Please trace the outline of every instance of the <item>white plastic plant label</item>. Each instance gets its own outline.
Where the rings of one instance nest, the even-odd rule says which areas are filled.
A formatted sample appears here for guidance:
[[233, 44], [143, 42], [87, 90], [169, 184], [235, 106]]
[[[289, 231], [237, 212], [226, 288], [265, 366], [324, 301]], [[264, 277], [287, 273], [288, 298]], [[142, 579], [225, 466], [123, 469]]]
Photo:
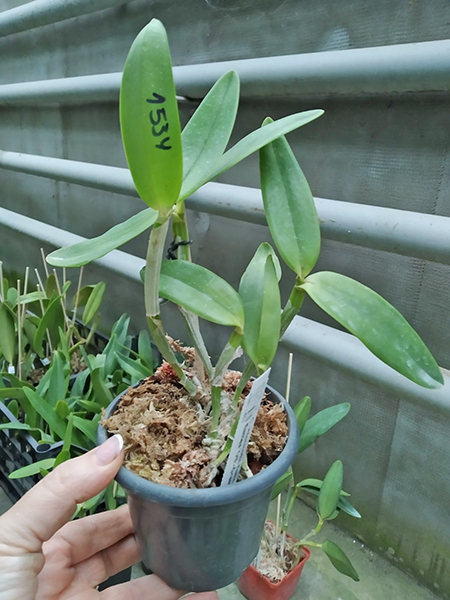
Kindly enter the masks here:
[[271, 369], [270, 368], [254, 381], [250, 392], [246, 398], [243, 407], [226, 466], [222, 481], [221, 486], [234, 484], [237, 480], [257, 415], [267, 384]]
[[8, 374], [15, 374], [15, 367], [12, 365], [8, 365], [8, 369], [7, 370]]

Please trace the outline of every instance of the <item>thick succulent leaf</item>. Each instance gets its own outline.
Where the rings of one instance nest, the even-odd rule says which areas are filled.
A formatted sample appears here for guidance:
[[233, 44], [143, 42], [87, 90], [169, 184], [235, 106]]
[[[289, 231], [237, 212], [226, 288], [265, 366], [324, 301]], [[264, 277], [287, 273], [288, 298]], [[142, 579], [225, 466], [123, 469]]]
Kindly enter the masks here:
[[64, 374], [65, 364], [61, 357], [59, 352], [54, 352], [54, 353], [50, 369], [48, 370], [49, 376], [49, 385], [45, 397], [51, 406], [56, 406], [57, 402], [65, 399], [69, 384], [69, 377]]
[[10, 312], [7, 308], [4, 303], [0, 303], [0, 350], [8, 363], [14, 363], [17, 347], [17, 343], [15, 331], [14, 320]]
[[113, 227], [100, 236], [80, 242], [71, 246], [64, 247], [53, 252], [46, 257], [47, 262], [55, 266], [62, 267], [79, 267], [102, 257], [140, 234], [152, 226], [157, 219], [158, 213], [151, 208], [147, 208], [123, 222]]
[[350, 403], [342, 403], [323, 410], [308, 419], [301, 433], [298, 453], [302, 452], [312, 444], [322, 435], [328, 431], [348, 414], [351, 407]]
[[244, 334], [242, 345], [245, 351], [260, 371], [266, 370], [270, 365], [275, 355], [279, 342], [281, 319], [281, 304], [277, 273], [273, 259], [273, 250], [268, 243], [262, 243], [258, 249], [243, 275], [240, 282], [239, 291], [244, 307], [245, 321]]
[[86, 303], [85, 308], [83, 312], [82, 320], [85, 325], [89, 324], [94, 318], [97, 313], [99, 309], [105, 293], [106, 289], [106, 285], [104, 282], [100, 282], [95, 285]]
[[180, 197], [187, 197], [205, 182], [222, 155], [228, 143], [235, 121], [239, 98], [239, 79], [236, 72], [230, 71], [219, 79], [203, 100], [187, 124], [182, 133], [183, 159], [183, 182]]
[[[287, 116], [272, 123], [251, 133], [242, 139], [229, 150], [224, 153], [216, 165], [211, 171], [197, 187], [196, 190], [202, 185], [223, 173], [265, 145], [282, 136], [314, 120], [322, 115], [324, 111], [320, 110], [315, 110], [307, 111]], [[195, 191], [193, 188], [188, 194], [181, 194], [179, 199], [183, 199]]]
[[443, 376], [434, 358], [419, 336], [400, 313], [392, 305], [371, 289], [348, 277], [333, 272], [321, 272], [309, 276], [302, 286], [311, 298], [326, 312], [362, 341], [372, 353], [385, 363], [409, 379], [426, 388], [436, 388], [443, 385]]
[[320, 490], [317, 507], [317, 513], [322, 520], [330, 519], [334, 512], [336, 511], [341, 493], [343, 481], [343, 467], [342, 462], [338, 460], [331, 466], [324, 479]]
[[295, 407], [294, 411], [297, 421], [300, 433], [302, 433], [309, 416], [311, 407], [311, 399], [309, 396], [305, 396], [305, 397], [301, 399]]
[[150, 23], [139, 33], [130, 50], [124, 67], [120, 95], [120, 120], [123, 143], [128, 164], [137, 190], [142, 199], [154, 209], [164, 213], [177, 201], [181, 187], [183, 170], [181, 134], [177, 102], [173, 78], [170, 53], [166, 31], [160, 21], [153, 19]]
[[291, 466], [283, 475], [279, 477], [279, 478], [274, 485], [272, 489], [271, 496], [271, 500], [273, 500], [279, 496], [288, 486], [293, 477], [293, 472]]
[[[286, 139], [282, 137], [260, 149], [260, 168], [261, 184], [265, 213], [271, 234], [277, 248], [286, 264], [301, 278], [306, 277], [316, 264], [320, 251], [320, 232], [319, 221], [313, 197], [307, 181]], [[274, 121], [266, 119], [264, 125]]]
[[244, 325], [244, 311], [241, 300], [238, 294], [226, 281], [207, 269], [199, 265], [185, 261], [173, 260], [175, 261], [163, 261], [161, 270], [160, 289], [160, 295], [201, 317], [214, 323], [238, 327], [242, 329]]
[[360, 581], [359, 575], [356, 571], [348, 558], [342, 550], [333, 542], [328, 540], [322, 543], [321, 547], [328, 557], [335, 568], [341, 573], [352, 578], [355, 581]]

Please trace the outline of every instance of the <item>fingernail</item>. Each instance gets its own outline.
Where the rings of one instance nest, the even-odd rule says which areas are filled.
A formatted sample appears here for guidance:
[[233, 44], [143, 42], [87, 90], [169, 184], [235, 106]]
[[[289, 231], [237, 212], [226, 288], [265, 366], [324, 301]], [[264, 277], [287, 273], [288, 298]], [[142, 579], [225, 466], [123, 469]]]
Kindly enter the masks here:
[[123, 439], [120, 434], [116, 434], [110, 438], [97, 448], [95, 454], [98, 464], [102, 466], [108, 465], [110, 463], [118, 456], [121, 451], [123, 447]]

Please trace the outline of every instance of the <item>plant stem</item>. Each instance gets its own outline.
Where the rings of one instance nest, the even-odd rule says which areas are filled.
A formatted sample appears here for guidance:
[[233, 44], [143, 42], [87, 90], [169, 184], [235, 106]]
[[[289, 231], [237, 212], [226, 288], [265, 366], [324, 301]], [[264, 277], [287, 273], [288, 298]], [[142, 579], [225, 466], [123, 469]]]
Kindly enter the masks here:
[[162, 223], [157, 221], [153, 227], [150, 235], [146, 260], [145, 280], [144, 285], [146, 315], [150, 319], [155, 317], [159, 318], [160, 313], [159, 304], [159, 292], [160, 274], [165, 242], [170, 221], [166, 218]]
[[150, 235], [146, 260], [146, 264], [144, 288], [146, 313], [149, 327], [154, 341], [165, 360], [170, 364], [179, 378], [181, 383], [188, 393], [192, 396], [196, 394], [196, 386], [185, 374], [166, 338], [161, 319], [159, 305], [159, 288], [161, 265], [163, 257], [164, 246], [169, 224], [169, 220], [166, 216], [164, 221], [155, 223]]
[[189, 311], [181, 307], [179, 307], [180, 312], [184, 319], [196, 351], [202, 362], [206, 370], [207, 375], [210, 381], [212, 381], [214, 374], [214, 370], [202, 336], [200, 330], [198, 317]]
[[297, 276], [295, 283], [288, 300], [282, 312], [281, 317], [281, 321], [280, 338], [284, 334], [287, 328], [291, 322], [298, 312], [302, 304], [305, 297], [305, 292], [297, 286], [301, 285], [301, 281]]
[[232, 406], [235, 410], [237, 408], [241, 395], [246, 385], [250, 379], [256, 371], [255, 365], [250, 361], [245, 368], [241, 376], [238, 386], [237, 386], [233, 400]]
[[[185, 242], [189, 242], [189, 236], [184, 202], [180, 202], [176, 207], [173, 217], [173, 233], [176, 244], [181, 241]], [[182, 260], [191, 261], [190, 244], [182, 244], [177, 249], [177, 256], [178, 260]]]
[[212, 412], [211, 433], [211, 437], [217, 437], [217, 432], [220, 416], [220, 404], [223, 378], [226, 371], [236, 352], [239, 347], [242, 340], [243, 334], [241, 328], [236, 328], [231, 335], [218, 360], [214, 372], [211, 390]]

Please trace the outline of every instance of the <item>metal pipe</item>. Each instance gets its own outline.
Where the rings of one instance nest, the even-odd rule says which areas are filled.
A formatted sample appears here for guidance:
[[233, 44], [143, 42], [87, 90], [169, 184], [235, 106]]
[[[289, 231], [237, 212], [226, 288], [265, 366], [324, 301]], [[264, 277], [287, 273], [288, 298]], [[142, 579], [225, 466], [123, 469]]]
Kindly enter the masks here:
[[319, 361], [368, 383], [373, 384], [410, 401], [448, 417], [450, 413], [450, 378], [448, 372], [444, 372], [444, 386], [436, 390], [428, 390], [413, 383], [374, 357], [357, 338], [349, 334], [310, 320], [296, 316], [280, 342], [287, 350], [299, 353]]
[[[315, 198], [323, 236], [328, 239], [450, 265], [450, 218], [381, 207]], [[32, 155], [0, 151], [0, 168], [49, 178], [131, 196], [138, 196], [128, 169]], [[208, 183], [190, 197], [186, 202], [189, 209], [256, 224], [266, 225], [260, 190], [252, 188], [215, 183]]]
[[[357, 49], [331, 51], [200, 64], [174, 67], [174, 76], [178, 95], [189, 98], [202, 98], [222, 74], [233, 69], [237, 71], [241, 79], [241, 95], [245, 98], [266, 98], [271, 97], [302, 98], [306, 95], [341, 95], [418, 92], [450, 92], [450, 40], [435, 41]], [[108, 101], [117, 101], [122, 73], [113, 73], [20, 83], [0, 85], [0, 105], [20, 103], [96, 103]]]
[[[64, 247], [86, 240], [80, 236], [45, 223], [0, 207], [0, 224], [12, 230], [56, 247]], [[144, 266], [145, 261], [132, 255], [118, 250], [115, 250], [94, 262], [99, 265], [113, 272], [132, 280], [140, 281], [140, 269]]]
[[[404, 398], [448, 416], [450, 409], [450, 377], [444, 373], [445, 385], [437, 390], [427, 390], [409, 381], [385, 365], [370, 353], [354, 336], [304, 318], [296, 316], [281, 340], [281, 344], [290, 350], [317, 360], [366, 382], [376, 385], [392, 393], [400, 394]], [[20, 233], [57, 247], [66, 246], [84, 240], [82, 237], [0, 207], [0, 224]], [[145, 261], [139, 258], [115, 249], [105, 257], [98, 259], [95, 263], [133, 281], [140, 281], [139, 273]]]
[[132, 0], [35, 0], [33, 1], [0, 13], [0, 37], [6, 36], [75, 17], [99, 11], [108, 8], [125, 4]]

